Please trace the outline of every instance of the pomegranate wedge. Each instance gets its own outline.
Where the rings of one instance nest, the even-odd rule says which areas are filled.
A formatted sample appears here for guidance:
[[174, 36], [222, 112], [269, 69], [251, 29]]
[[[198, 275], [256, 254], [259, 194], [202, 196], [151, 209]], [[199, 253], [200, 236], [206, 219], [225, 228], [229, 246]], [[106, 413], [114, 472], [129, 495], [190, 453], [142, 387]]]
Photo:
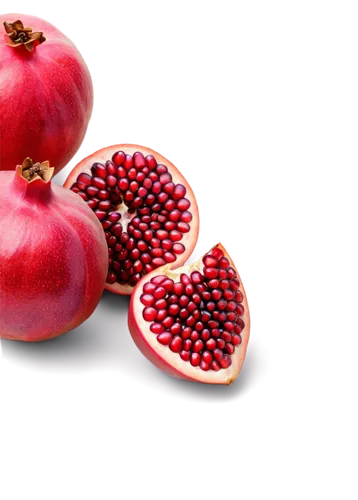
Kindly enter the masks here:
[[245, 357], [250, 331], [250, 317], [245, 291], [237, 271], [230, 257], [222, 245], [218, 244], [195, 263], [176, 269], [166, 265], [151, 272], [138, 283], [133, 292], [131, 299], [128, 320], [130, 332], [137, 346], [146, 357], [160, 369], [177, 378], [211, 384], [231, 384], [240, 372]]

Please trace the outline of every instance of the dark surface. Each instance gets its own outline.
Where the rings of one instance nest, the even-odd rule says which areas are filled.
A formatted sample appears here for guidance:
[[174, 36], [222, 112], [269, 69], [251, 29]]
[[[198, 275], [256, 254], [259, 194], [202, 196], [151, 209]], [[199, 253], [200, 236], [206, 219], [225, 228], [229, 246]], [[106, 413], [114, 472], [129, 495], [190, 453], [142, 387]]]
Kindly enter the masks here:
[[127, 313], [129, 302], [128, 298], [105, 293], [96, 312], [85, 324], [73, 331], [56, 339], [35, 343], [3, 341], [0, 346], [0, 351], [6, 362], [34, 371], [44, 373], [69, 374], [91, 373], [103, 370], [118, 371], [149, 388], [174, 397], [200, 403], [225, 403], [239, 399], [252, 390], [265, 376], [267, 369], [267, 357], [265, 349], [259, 339], [255, 337], [252, 339], [242, 372], [231, 387], [200, 384], [176, 380], [163, 374], [151, 366], [136, 349], [130, 337], [127, 327]]

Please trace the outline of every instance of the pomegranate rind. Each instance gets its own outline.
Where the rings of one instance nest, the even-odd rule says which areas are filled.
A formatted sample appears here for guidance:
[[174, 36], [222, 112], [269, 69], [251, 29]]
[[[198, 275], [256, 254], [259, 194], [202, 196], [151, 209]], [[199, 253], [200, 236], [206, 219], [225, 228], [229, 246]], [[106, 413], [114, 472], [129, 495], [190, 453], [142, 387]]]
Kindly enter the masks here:
[[[141, 152], [144, 156], [151, 155], [155, 158], [158, 164], [162, 164], [168, 167], [169, 172], [171, 173], [173, 182], [183, 184], [187, 191], [185, 197], [191, 202], [190, 211], [192, 215], [191, 228], [189, 232], [184, 234], [181, 242], [185, 247], [183, 254], [177, 256], [176, 261], [172, 264], [172, 268], [176, 268], [184, 265], [194, 250], [198, 238], [199, 228], [199, 214], [198, 207], [195, 196], [188, 182], [178, 169], [167, 159], [152, 149], [143, 146], [131, 144], [118, 144], [101, 149], [90, 155], [85, 158], [74, 167], [64, 183], [64, 187], [69, 188], [76, 182], [78, 176], [81, 172], [85, 172], [91, 175], [91, 166], [96, 162], [104, 164], [107, 160], [111, 160], [115, 152], [121, 151], [132, 156], [137, 151]], [[131, 295], [133, 291], [133, 287], [129, 285], [122, 285], [118, 283], [110, 284], [106, 282], [105, 289], [119, 295]]]
[[150, 361], [158, 368], [176, 378], [209, 384], [214, 384], [229, 385], [236, 379], [242, 367], [246, 354], [250, 333], [250, 314], [245, 290], [238, 272], [231, 258], [223, 246], [219, 243], [216, 247], [221, 249], [235, 271], [240, 282], [240, 290], [243, 295], [243, 299], [242, 304], [245, 311], [242, 318], [246, 324], [241, 334], [242, 341], [240, 345], [236, 346], [235, 353], [231, 356], [232, 362], [230, 367], [226, 369], [222, 369], [216, 372], [211, 370], [205, 372], [199, 367], [194, 367], [188, 362], [182, 360], [178, 354], [173, 352], [166, 346], [161, 345], [157, 340], [156, 335], [150, 331], [150, 322], [144, 320], [142, 313], [145, 306], [141, 303], [140, 298], [143, 292], [143, 286], [154, 277], [161, 274], [171, 277], [175, 282], [181, 273], [189, 274], [193, 271], [202, 269], [202, 259], [190, 265], [175, 269], [168, 265], [163, 266], [144, 276], [134, 289], [131, 298], [128, 316], [128, 324], [130, 332], [135, 343], [145, 357]]

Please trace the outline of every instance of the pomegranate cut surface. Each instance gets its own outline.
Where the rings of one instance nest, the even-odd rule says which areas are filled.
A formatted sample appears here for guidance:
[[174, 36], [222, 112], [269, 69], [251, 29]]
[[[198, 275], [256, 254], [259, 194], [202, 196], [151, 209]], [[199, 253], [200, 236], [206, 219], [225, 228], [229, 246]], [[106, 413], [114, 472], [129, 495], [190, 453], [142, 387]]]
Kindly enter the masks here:
[[229, 384], [233, 382], [241, 369], [245, 357], [250, 331], [250, 316], [245, 291], [233, 262], [222, 245], [218, 244], [197, 262], [174, 270], [168, 265], [152, 272], [142, 279], [132, 294], [128, 319], [130, 331], [135, 342], [144, 355], [158, 367], [174, 377], [211, 384]]
[[156, 152], [141, 146], [124, 144], [105, 148], [86, 158], [75, 167], [63, 185], [79, 195], [94, 212], [100, 221], [105, 232], [109, 256], [109, 266], [106, 289], [119, 294], [129, 295], [142, 277], [157, 268], [166, 264], [176, 267], [183, 265], [193, 251], [198, 237], [199, 223], [198, 207], [193, 192], [185, 179], [173, 164]]

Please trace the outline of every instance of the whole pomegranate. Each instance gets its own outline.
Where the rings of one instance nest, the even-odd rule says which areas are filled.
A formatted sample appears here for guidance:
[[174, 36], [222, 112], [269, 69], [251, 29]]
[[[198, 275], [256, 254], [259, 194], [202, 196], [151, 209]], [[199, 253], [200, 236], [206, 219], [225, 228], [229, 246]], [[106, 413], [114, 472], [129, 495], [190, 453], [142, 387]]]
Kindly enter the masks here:
[[233, 382], [241, 370], [246, 353], [250, 331], [250, 318], [246, 294], [235, 265], [223, 246], [219, 243], [195, 263], [173, 270], [168, 266], [164, 266], [151, 272], [138, 283], [132, 294], [128, 318], [129, 329], [137, 346], [148, 359], [159, 368], [177, 378], [211, 384], [229, 384]]
[[16, 164], [20, 164], [27, 155], [36, 161], [46, 157], [55, 167], [56, 174], [64, 167], [76, 153], [82, 142], [91, 116], [93, 104], [93, 88], [89, 71], [80, 53], [71, 41], [51, 24], [37, 17], [19, 14], [5, 14], [0, 16], [0, 52], [0, 170], [13, 170]]
[[94, 212], [102, 224], [107, 239], [109, 258], [109, 266], [106, 289], [118, 294], [129, 295], [142, 276], [167, 263], [177, 267], [184, 264], [193, 251], [198, 237], [199, 223], [199, 215], [195, 196], [187, 181], [177, 168], [168, 160], [158, 153], [146, 147], [128, 144], [122, 144], [105, 148], [94, 153], [80, 162], [71, 172], [64, 185], [79, 195]]
[[14, 172], [0, 172], [0, 338], [28, 341], [37, 341], [49, 339], [60, 335], [78, 326], [92, 314], [102, 295], [108, 268], [108, 255], [106, 242], [101, 224], [93, 213], [79, 197], [67, 189], [50, 182], [54, 169], [46, 162], [33, 164], [28, 157]]

